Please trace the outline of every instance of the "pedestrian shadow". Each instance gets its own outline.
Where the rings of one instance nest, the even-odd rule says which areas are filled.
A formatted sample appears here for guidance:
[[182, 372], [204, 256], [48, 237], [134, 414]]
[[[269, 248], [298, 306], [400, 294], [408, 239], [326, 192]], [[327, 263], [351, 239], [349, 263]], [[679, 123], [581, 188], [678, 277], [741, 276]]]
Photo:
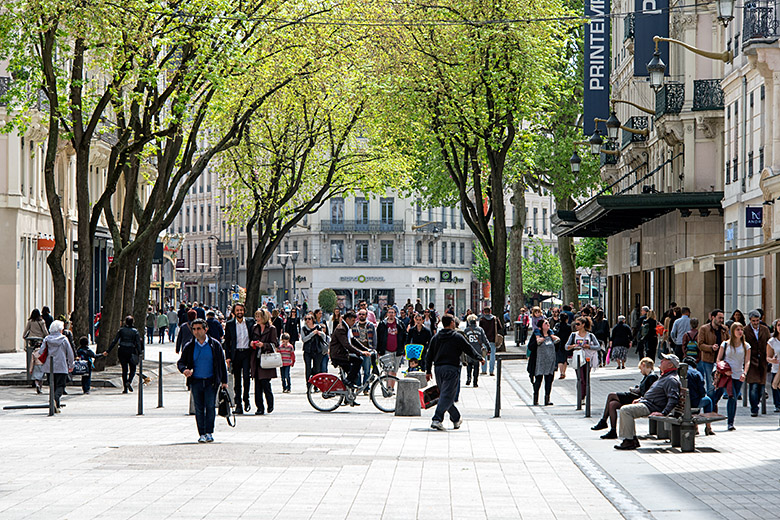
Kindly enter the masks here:
[[[637, 448], [637, 452], [644, 454], [683, 454], [682, 449], [666, 445], [668, 446], [648, 446]], [[692, 453], [721, 453], [719, 450], [709, 447], [697, 447]]]

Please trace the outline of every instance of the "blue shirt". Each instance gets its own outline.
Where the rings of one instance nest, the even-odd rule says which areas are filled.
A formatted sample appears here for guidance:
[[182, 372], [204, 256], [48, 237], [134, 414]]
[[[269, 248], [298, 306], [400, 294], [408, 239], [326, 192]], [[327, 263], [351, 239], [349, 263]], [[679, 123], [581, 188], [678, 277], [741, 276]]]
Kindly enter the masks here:
[[207, 336], [205, 343], [201, 344], [196, 338], [194, 341], [194, 349], [193, 354], [194, 368], [192, 377], [200, 379], [207, 379], [213, 377], [214, 373], [213, 353]]

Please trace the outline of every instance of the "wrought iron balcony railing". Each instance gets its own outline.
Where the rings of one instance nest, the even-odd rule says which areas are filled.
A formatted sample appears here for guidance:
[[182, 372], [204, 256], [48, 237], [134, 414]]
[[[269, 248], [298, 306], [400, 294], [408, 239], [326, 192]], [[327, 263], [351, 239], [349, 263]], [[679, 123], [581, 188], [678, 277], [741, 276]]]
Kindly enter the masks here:
[[[623, 126], [634, 129], [640, 130], [648, 128], [648, 116], [632, 116], [626, 120]], [[642, 135], [623, 130], [622, 133], [622, 147], [623, 149], [631, 143], [647, 142], [647, 136]]]
[[375, 220], [364, 221], [346, 220], [337, 222], [332, 220], [323, 220], [321, 223], [321, 232], [349, 233], [372, 233], [389, 232], [398, 233], [404, 231], [404, 220], [395, 220], [391, 221]]
[[780, 35], [778, 28], [780, 24], [777, 17], [777, 6], [775, 0], [754, 0], [744, 2], [743, 19], [743, 31], [742, 35], [743, 43], [743, 47], [749, 45], [752, 40], [777, 40]]
[[[606, 165], [616, 165], [618, 161], [619, 155], [607, 154], [602, 153], [601, 155], [600, 164], [602, 167]], [[602, 149], [611, 150], [617, 150], [617, 144], [610, 141], [605, 141]]]
[[724, 93], [722, 89], [720, 80], [716, 79], [708, 80], [694, 80], [694, 89], [693, 106], [692, 110], [696, 111], [707, 110], [721, 110], [725, 107], [724, 97]]
[[685, 94], [684, 89], [684, 84], [680, 83], [666, 83], [656, 93], [656, 119], [666, 114], [679, 114], [683, 106]]

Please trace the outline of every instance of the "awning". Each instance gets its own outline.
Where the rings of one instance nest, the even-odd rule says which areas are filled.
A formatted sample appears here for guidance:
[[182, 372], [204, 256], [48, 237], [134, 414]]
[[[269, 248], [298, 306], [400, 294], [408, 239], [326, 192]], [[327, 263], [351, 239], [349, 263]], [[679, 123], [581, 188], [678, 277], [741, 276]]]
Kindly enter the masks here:
[[769, 242], [742, 247], [709, 254], [696, 257], [690, 257], [678, 260], [674, 264], [676, 274], [694, 271], [698, 265], [698, 271], [704, 272], [714, 270], [716, 265], [725, 263], [727, 261], [762, 257], [769, 254], [780, 253], [780, 240], [776, 240]]
[[606, 195], [594, 197], [571, 211], [558, 210], [552, 219], [554, 233], [559, 236], [588, 237], [607, 237], [626, 230], [633, 229], [644, 223], [677, 210], [685, 215], [697, 210], [701, 216], [706, 216], [712, 211], [722, 211], [721, 201], [723, 197], [723, 191], [716, 192], [676, 193], [658, 193], [623, 195]]

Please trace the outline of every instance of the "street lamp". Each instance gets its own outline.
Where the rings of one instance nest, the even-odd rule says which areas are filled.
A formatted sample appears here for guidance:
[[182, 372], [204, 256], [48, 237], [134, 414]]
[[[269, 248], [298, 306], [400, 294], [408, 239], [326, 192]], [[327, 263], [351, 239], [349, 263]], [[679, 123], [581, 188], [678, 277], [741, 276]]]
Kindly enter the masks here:
[[591, 155], [597, 156], [600, 154], [603, 143], [604, 142], [599, 130], [596, 128], [592, 136], [588, 139], [591, 149]]
[[297, 292], [296, 277], [296, 273], [295, 266], [300, 252], [296, 250], [288, 252], [291, 256], [292, 266], [293, 274], [292, 272], [293, 280], [293, 304], [295, 305], [297, 301]]
[[657, 91], [663, 86], [666, 66], [662, 59], [656, 42], [656, 49], [651, 60], [647, 65], [647, 69], [649, 73], [651, 89], [652, 88]]
[[[653, 39], [655, 46], [655, 51], [651, 60], [647, 65], [647, 69], [650, 75], [650, 86], [656, 90], [660, 89], [664, 83], [664, 75], [666, 66], [660, 57], [660, 53], [658, 49], [658, 42], [664, 42], [673, 43], [683, 47], [698, 55], [711, 59], [721, 61], [725, 63], [732, 63], [733, 59], [733, 53], [729, 50], [721, 52], [717, 52], [702, 50], [681, 41], [674, 39], [662, 37], [656, 35]], [[728, 0], [719, 0], [719, 6], [721, 1], [730, 1]], [[733, 3], [732, 5], [732, 19], [733, 17]]]
[[[286, 297], [286, 267], [287, 263], [291, 256], [289, 253], [281, 253], [277, 255], [280, 262], [283, 268], [283, 282], [282, 286], [283, 292], [283, 298]], [[283, 301], [278, 303], [283, 305]]]
[[[221, 302], [219, 302], [220, 290], [219, 278], [221, 271], [222, 267], [221, 265], [219, 266], [211, 266], [212, 271], [213, 270], [217, 270], [217, 277], [216, 290], [215, 294], [217, 295], [217, 305], [220, 306]], [[210, 297], [210, 299], [209, 298], [211, 304], [212, 302]]]
[[579, 173], [581, 168], [581, 158], [577, 153], [576, 148], [573, 154], [570, 159], [571, 171], [575, 174]]
[[734, 0], [717, 0], [717, 6], [718, 20], [726, 27], [730, 21], [735, 17], [733, 16], [734, 10]]
[[610, 140], [616, 140], [618, 136], [618, 133], [621, 128], [621, 123], [617, 117], [616, 113], [613, 109], [609, 117], [606, 121], [605, 124], [607, 128], [607, 133]]

